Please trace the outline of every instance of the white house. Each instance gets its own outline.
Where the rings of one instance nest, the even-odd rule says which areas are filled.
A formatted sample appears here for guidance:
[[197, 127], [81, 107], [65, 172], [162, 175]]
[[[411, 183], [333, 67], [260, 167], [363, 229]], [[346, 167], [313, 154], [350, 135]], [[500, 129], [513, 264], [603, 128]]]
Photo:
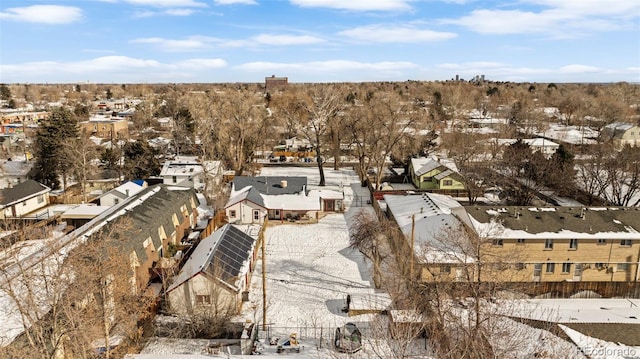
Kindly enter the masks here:
[[0, 163], [0, 189], [5, 188], [9, 188], [26, 181], [28, 178], [28, 174], [33, 165], [33, 162], [25, 161], [14, 161], [2, 160]]
[[198, 162], [194, 157], [181, 157], [174, 160], [170, 160], [165, 162], [159, 176], [163, 178], [163, 184], [193, 188], [200, 191], [204, 190], [206, 181], [208, 188], [212, 188], [221, 184], [223, 175], [223, 167], [220, 161], [205, 161], [202, 163]]
[[132, 181], [129, 181], [105, 193], [98, 198], [100, 206], [113, 206], [118, 204], [128, 198], [136, 194], [144, 189], [146, 185], [142, 186]]
[[50, 188], [30, 179], [11, 188], [3, 189], [0, 193], [0, 219], [22, 217], [39, 209], [46, 207], [49, 203], [49, 198]]
[[226, 216], [231, 223], [263, 223], [265, 218], [276, 220], [308, 218], [314, 217], [320, 212], [340, 212], [344, 209], [343, 198], [343, 193], [330, 190], [317, 190], [307, 191], [307, 177], [262, 176], [258, 177], [237, 176], [233, 179], [231, 196], [225, 207]]
[[233, 310], [239, 312], [242, 306], [243, 292], [248, 291], [256, 257], [256, 239], [230, 224], [228, 224], [220, 228], [200, 242], [179, 273], [173, 280], [167, 291], [171, 309], [179, 314], [196, 313], [227, 306]]

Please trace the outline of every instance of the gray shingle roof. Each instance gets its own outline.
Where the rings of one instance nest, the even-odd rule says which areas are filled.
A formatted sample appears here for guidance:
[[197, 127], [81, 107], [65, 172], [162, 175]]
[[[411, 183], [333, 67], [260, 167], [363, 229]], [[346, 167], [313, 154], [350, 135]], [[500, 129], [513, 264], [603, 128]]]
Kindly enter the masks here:
[[[247, 186], [251, 186], [258, 190], [259, 193], [268, 195], [291, 194], [299, 193], [306, 189], [307, 183], [307, 178], [300, 176], [296, 177], [290, 176], [260, 176], [256, 177], [246, 176], [235, 176], [233, 182], [234, 190], [238, 191]], [[281, 181], [286, 181], [286, 187], [281, 186]]]
[[7, 205], [23, 199], [28, 198], [40, 192], [46, 190], [50, 189], [46, 186], [41, 184], [33, 180], [28, 180], [24, 182], [17, 185], [12, 188], [8, 188], [4, 189], [0, 192], [0, 205], [5, 206]]
[[266, 208], [264, 201], [258, 190], [252, 187], [250, 189], [242, 192], [229, 199], [225, 207], [226, 208], [234, 204], [242, 201], [246, 199], [247, 200]]
[[[187, 213], [191, 214], [195, 208], [192, 204], [192, 199], [196, 207], [199, 203], [194, 189], [183, 188], [174, 191], [171, 186], [160, 184], [154, 186], [150, 186], [112, 208], [113, 212], [122, 212], [113, 223], [117, 223], [121, 220], [129, 221], [123, 229], [117, 232], [122, 247], [127, 249], [127, 252], [134, 251], [142, 263], [147, 259], [147, 254], [143, 243], [147, 238], [151, 238], [156, 251], [163, 245], [157, 229], [162, 226], [166, 235], [170, 236], [176, 230], [172, 217], [174, 213], [181, 224], [185, 217], [180, 207], [186, 206]], [[114, 224], [110, 224], [103, 230], [108, 230], [109, 226]], [[157, 192], [150, 195], [153, 191]]]

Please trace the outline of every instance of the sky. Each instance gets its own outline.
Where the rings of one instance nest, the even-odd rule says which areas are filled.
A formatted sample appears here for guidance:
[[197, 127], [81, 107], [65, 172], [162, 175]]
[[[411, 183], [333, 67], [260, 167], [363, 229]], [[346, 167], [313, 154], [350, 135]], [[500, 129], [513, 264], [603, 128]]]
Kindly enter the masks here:
[[514, 0], [492, 1], [456, 0], [1, 0], [0, 5], [0, 83], [124, 83], [263, 82], [266, 76], [286, 76], [292, 83], [315, 82], [422, 81], [447, 80], [459, 76], [465, 79], [484, 74], [487, 80], [526, 82], [640, 82], [640, 0]]

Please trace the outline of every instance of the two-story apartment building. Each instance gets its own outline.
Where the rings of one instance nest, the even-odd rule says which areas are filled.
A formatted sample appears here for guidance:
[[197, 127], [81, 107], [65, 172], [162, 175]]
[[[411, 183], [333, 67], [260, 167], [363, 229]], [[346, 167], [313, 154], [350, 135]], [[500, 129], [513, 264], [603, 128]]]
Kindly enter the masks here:
[[640, 279], [640, 209], [623, 207], [507, 207], [462, 206], [451, 197], [428, 193], [420, 195], [401, 196], [395, 195], [384, 195], [388, 216], [394, 219], [405, 238], [404, 248], [414, 247], [413, 255], [417, 268], [415, 275], [425, 281], [471, 281], [520, 283], [531, 282], [618, 282], [637, 283]]
[[623, 207], [503, 207], [497, 208], [465, 207], [469, 226], [479, 235], [486, 237], [484, 251], [490, 256], [501, 259], [502, 274], [507, 274], [511, 281], [538, 282], [582, 281], [639, 282], [640, 246], [640, 209]]

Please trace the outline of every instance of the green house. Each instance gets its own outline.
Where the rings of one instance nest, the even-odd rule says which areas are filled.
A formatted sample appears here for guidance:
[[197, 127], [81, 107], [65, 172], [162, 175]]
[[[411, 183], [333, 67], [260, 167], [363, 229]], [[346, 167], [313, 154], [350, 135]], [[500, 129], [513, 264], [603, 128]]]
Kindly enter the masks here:
[[456, 169], [455, 165], [451, 162], [447, 162], [432, 158], [423, 158], [412, 158], [409, 168], [412, 182], [417, 188], [422, 190], [439, 189], [450, 189], [463, 190], [465, 187], [463, 179]]

